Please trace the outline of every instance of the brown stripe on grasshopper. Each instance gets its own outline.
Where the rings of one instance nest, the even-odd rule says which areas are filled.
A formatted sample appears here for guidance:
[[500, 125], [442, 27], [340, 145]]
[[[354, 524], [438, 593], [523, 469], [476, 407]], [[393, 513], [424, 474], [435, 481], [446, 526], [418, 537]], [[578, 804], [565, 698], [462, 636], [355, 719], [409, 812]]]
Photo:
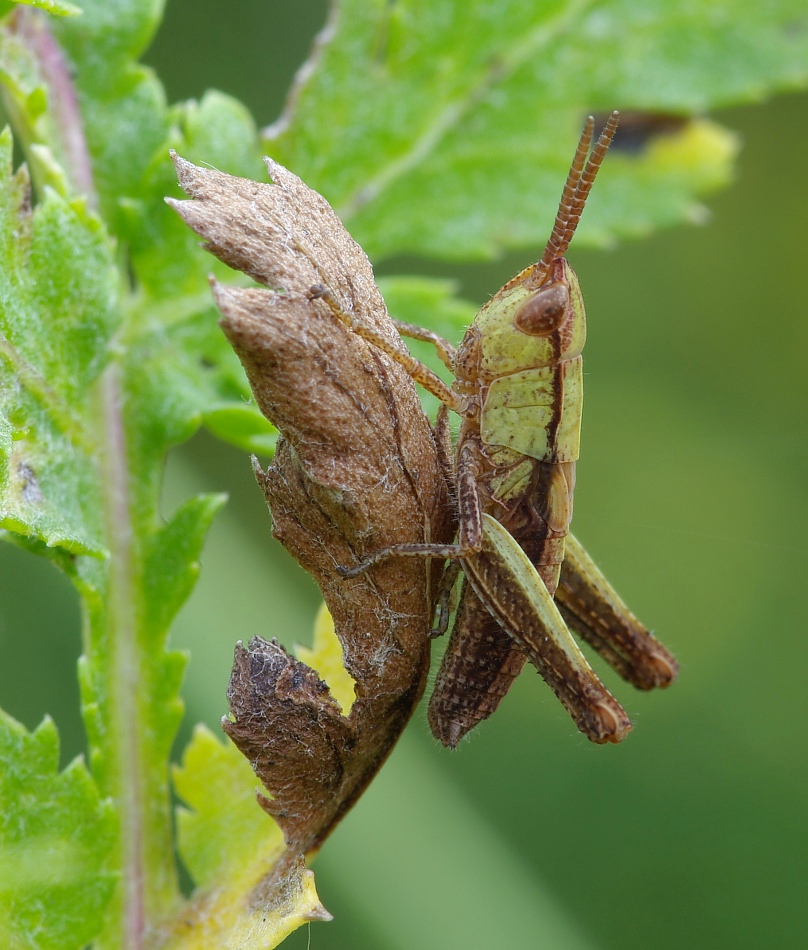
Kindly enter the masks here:
[[[565, 547], [571, 519], [582, 402], [581, 352], [585, 341], [585, 311], [577, 278], [564, 257], [598, 170], [616, 130], [617, 113], [612, 114], [590, 154], [595, 121], [587, 119], [563, 192], [551, 235], [539, 261], [518, 274], [481, 308], [458, 349], [428, 330], [399, 323], [400, 333], [431, 343], [456, 378], [450, 387], [396, 342], [389, 340], [350, 315], [326, 287], [312, 287], [311, 297], [320, 298], [347, 327], [403, 365], [411, 376], [462, 417], [452, 470], [447, 472], [457, 504], [457, 538], [452, 545], [410, 544], [367, 552], [358, 564], [342, 571], [345, 578], [356, 578], [371, 564], [387, 556], [420, 556], [459, 560], [465, 576], [456, 620], [430, 702], [429, 722], [438, 740], [452, 747], [475, 725], [494, 711], [527, 658], [537, 668], [585, 735], [595, 742], [619, 742], [631, 727], [628, 717], [597, 677], [573, 640], [564, 617], [629, 680], [642, 687], [667, 685], [676, 675], [675, 661], [631, 615], [574, 541], [569, 559]], [[438, 633], [446, 627], [450, 584], [457, 572], [447, 571], [449, 580], [441, 602]], [[554, 600], [560, 576], [564, 578], [559, 596], [563, 616]], [[444, 441], [445, 411], [438, 423]]]

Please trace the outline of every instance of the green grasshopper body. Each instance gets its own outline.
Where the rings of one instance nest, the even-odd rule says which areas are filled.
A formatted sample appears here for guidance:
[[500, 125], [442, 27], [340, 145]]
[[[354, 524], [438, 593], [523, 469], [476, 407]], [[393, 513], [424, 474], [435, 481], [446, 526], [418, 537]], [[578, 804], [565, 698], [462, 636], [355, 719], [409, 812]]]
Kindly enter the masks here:
[[[508, 282], [480, 311], [457, 350], [431, 332], [406, 324], [396, 324], [402, 334], [431, 342], [456, 378], [451, 388], [407, 353], [348, 315], [325, 287], [311, 289], [347, 326], [404, 365], [413, 377], [463, 417], [452, 464], [445, 462], [457, 503], [457, 539], [453, 545], [410, 544], [370, 553], [360, 564], [343, 572], [354, 577], [380, 558], [394, 555], [449, 558], [444, 591], [447, 600], [460, 562], [464, 575], [455, 622], [429, 706], [429, 721], [436, 738], [450, 747], [495, 710], [527, 659], [531, 661], [570, 713], [578, 728], [594, 742], [619, 742], [632, 726], [626, 714], [594, 673], [569, 632], [570, 626], [589, 641], [620, 673], [640, 688], [669, 685], [677, 674], [676, 662], [632, 615], [569, 532], [579, 444], [582, 398], [581, 354], [586, 334], [584, 305], [576, 276], [564, 257], [597, 172], [617, 127], [616, 112], [610, 119], [587, 161], [595, 122], [587, 120], [564, 190], [553, 231], [541, 259]], [[445, 408], [438, 417], [439, 442], [449, 454]], [[447, 625], [444, 605], [440, 627]]]

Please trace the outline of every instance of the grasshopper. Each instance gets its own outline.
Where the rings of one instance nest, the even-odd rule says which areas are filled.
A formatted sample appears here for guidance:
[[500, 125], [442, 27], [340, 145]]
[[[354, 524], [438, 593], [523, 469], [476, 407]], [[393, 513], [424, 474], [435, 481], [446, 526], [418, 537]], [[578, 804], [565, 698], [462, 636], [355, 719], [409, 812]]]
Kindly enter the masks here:
[[[447, 559], [434, 636], [448, 629], [450, 595], [462, 568], [463, 575], [454, 625], [429, 705], [428, 718], [434, 735], [453, 749], [466, 733], [495, 710], [528, 659], [557, 695], [582, 733], [595, 743], [619, 742], [632, 727], [628, 716], [593, 671], [570, 633], [571, 628], [590, 643], [622, 676], [641, 689], [668, 686], [678, 674], [677, 662], [631, 613], [570, 532], [582, 406], [582, 350], [585, 339], [585, 311], [577, 277], [564, 257], [596, 176], [617, 128], [618, 114], [614, 112], [591, 151], [595, 119], [586, 121], [562, 194], [552, 233], [540, 259], [513, 278], [481, 308], [458, 348], [428, 330], [394, 321], [401, 335], [431, 343], [455, 379], [450, 387], [408, 352], [347, 312], [326, 286], [312, 287], [311, 299], [321, 299], [348, 328], [401, 363], [413, 379], [442, 400], [435, 428], [443, 468], [456, 502], [457, 535], [453, 544], [405, 544], [369, 553], [358, 565], [340, 570], [344, 577], [355, 577], [380, 559], [396, 555]], [[457, 412], [463, 419], [453, 454], [446, 410]]]

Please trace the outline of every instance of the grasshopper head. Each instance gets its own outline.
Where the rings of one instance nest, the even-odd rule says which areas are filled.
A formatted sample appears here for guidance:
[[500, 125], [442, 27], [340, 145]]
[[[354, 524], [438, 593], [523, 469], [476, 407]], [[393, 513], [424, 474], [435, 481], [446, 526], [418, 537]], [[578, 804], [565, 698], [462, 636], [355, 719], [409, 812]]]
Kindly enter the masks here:
[[[549, 365], [578, 356], [582, 351], [586, 334], [584, 305], [576, 275], [564, 257], [554, 260], [542, 283], [536, 286], [533, 278], [538, 264], [529, 267], [503, 287], [478, 313], [468, 339], [473, 339], [478, 361], [477, 370], [483, 377], [492, 378]], [[460, 345], [458, 362], [462, 361], [464, 345]]]
[[588, 159], [595, 122], [591, 116], [585, 124], [563, 192], [552, 233], [540, 260], [509, 281], [480, 311], [457, 352], [456, 371], [460, 378], [484, 377], [488, 379], [549, 365], [579, 356], [585, 341], [585, 312], [577, 278], [564, 256], [573, 236], [599, 167], [616, 130], [618, 115], [615, 111], [609, 119]]

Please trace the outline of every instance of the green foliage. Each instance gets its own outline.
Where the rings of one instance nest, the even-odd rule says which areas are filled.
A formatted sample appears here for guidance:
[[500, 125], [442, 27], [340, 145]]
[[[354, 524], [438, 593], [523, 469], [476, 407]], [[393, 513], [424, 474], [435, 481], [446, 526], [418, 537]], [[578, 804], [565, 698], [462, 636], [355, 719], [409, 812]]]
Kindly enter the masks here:
[[70, 16], [79, 14], [81, 12], [78, 6], [58, 0], [14, 0], [14, 2], [4, 2], [0, 6], [0, 16], [4, 15], [11, 10], [16, 3], [20, 5], [27, 5], [39, 8], [53, 15]]
[[106, 554], [98, 505], [99, 479], [92, 460], [95, 442], [87, 417], [92, 387], [97, 381], [106, 360], [109, 343], [119, 324], [117, 279], [111, 251], [98, 219], [89, 216], [82, 200], [68, 202], [50, 190], [32, 216], [25, 169], [11, 176], [11, 137], [7, 129], [0, 140], [3, 212], [0, 236], [3, 351], [4, 372], [1, 381], [4, 392], [3, 422], [4, 444], [2, 476], [5, 526], [26, 536], [74, 553]]
[[104, 865], [116, 838], [116, 817], [112, 802], [100, 800], [97, 788], [82, 761], [76, 759], [60, 773], [58, 769], [59, 740], [54, 724], [46, 719], [33, 734], [0, 710], [0, 848], [0, 943], [9, 950], [63, 950], [68, 947], [81, 947], [96, 934], [99, 919], [116, 882]]
[[[51, 559], [71, 577], [83, 599], [85, 627], [80, 677], [92, 772], [78, 761], [57, 773], [58, 737], [50, 721], [30, 735], [4, 713], [0, 722], [0, 936], [7, 947], [137, 946], [132, 920], [171, 927], [187, 909], [176, 882], [167, 762], [183, 709], [179, 695], [185, 658], [168, 647], [168, 627], [194, 584], [205, 533], [224, 498], [198, 495], [165, 519], [159, 506], [165, 453], [203, 426], [247, 451], [271, 452], [275, 432], [253, 405], [241, 369], [217, 328], [205, 276], [225, 270], [199, 251], [196, 239], [162, 200], [177, 192], [167, 153], [171, 146], [190, 159], [261, 181], [260, 141], [248, 110], [221, 92], [169, 107], [158, 77], [137, 62], [161, 21], [162, 0], [81, 0], [81, 15], [48, 20], [24, 6], [70, 15], [71, 4], [39, 0], [28, 5], [0, 4], [0, 73], [6, 109], [35, 181], [33, 210], [25, 170], [12, 171], [12, 133], [0, 137], [0, 522], [7, 538]], [[755, 11], [743, 0], [714, 3], [562, 2], [538, 4], [344, 0], [332, 33], [283, 126], [264, 140], [269, 152], [326, 195], [373, 257], [411, 252], [448, 258], [483, 258], [517, 245], [541, 246], [584, 113], [618, 107], [678, 117], [667, 132], [610, 156], [581, 228], [581, 241], [599, 244], [700, 215], [698, 196], [728, 181], [737, 144], [730, 132], [691, 114], [804, 84], [808, 74], [802, 4], [789, 0]], [[174, 779], [192, 812], [179, 812], [179, 851], [200, 888], [241, 909], [249, 884], [279, 849], [277, 828], [254, 806], [254, 779], [245, 761], [204, 732], [197, 732]], [[384, 284], [393, 313], [454, 338], [472, 313], [447, 282], [399, 277]]]
[[[685, 117], [717, 105], [759, 99], [764, 90], [795, 88], [805, 82], [807, 48], [800, 4], [789, 0], [753, 12], [745, 0], [701, 4], [615, 0], [594, 4], [561, 0], [527, 6], [518, 0], [476, 4], [345, 0], [336, 19], [334, 40], [321, 51], [318, 69], [300, 89], [288, 122], [267, 143], [272, 155], [325, 195], [371, 257], [408, 252], [451, 258], [491, 257], [507, 247], [542, 245], [583, 117], [591, 110], [632, 109]], [[575, 240], [578, 246], [645, 231], [693, 216], [695, 196], [728, 180], [736, 147], [732, 136], [717, 126], [704, 124], [698, 150], [676, 159], [687, 126], [654, 154], [610, 157]]]
[[[32, 213], [26, 173], [11, 174], [11, 138], [7, 131], [2, 141], [2, 307], [1, 513], [3, 527], [28, 548], [47, 551], [74, 580], [85, 601], [84, 657], [79, 671], [93, 773], [101, 793], [116, 800], [121, 830], [109, 857], [109, 871], [121, 874], [101, 943], [117, 946], [135, 887], [152, 919], [160, 919], [177, 900], [166, 762], [183, 711], [179, 696], [185, 657], [166, 648], [167, 627], [194, 584], [203, 537], [223, 497], [205, 496], [189, 501], [164, 523], [159, 511], [161, 469], [167, 448], [190, 437], [207, 413], [224, 425], [234, 415], [241, 424], [232, 439], [248, 449], [267, 446], [268, 423], [244, 402], [248, 390], [237, 363], [218, 332], [204, 282], [205, 264], [162, 200], [172, 179], [164, 158], [170, 144], [190, 147], [197, 132], [206, 152], [211, 138], [235, 157], [256, 141], [242, 107], [212, 94], [201, 106], [169, 113], [153, 74], [130, 61], [142, 50], [158, 20], [158, 8], [134, 3], [116, 5], [113, 19], [106, 4], [89, 8], [61, 38], [68, 54], [81, 62], [79, 96], [95, 190], [83, 198], [72, 192], [89, 178], [83, 152], [68, 135], [73, 116], [63, 97], [71, 71], [44, 45], [41, 21], [20, 19], [3, 34], [5, 98], [33, 161], [38, 202]], [[154, 259], [159, 247], [172, 265], [173, 285]], [[127, 288], [129, 267], [136, 289]], [[104, 921], [96, 914], [94, 935]], [[97, 200], [101, 216], [89, 209]]]
[[[249, 764], [232, 743], [224, 744], [203, 726], [198, 726], [191, 742], [185, 751], [182, 767], [175, 767], [173, 775], [176, 791], [191, 810], [183, 808], [178, 813], [179, 849], [184, 861], [196, 884], [202, 887], [215, 886], [232, 875], [242, 875], [247, 868], [254, 874], [254, 866], [263, 858], [266, 866], [270, 858], [282, 849], [283, 839], [277, 826], [266, 813], [256, 811], [255, 789], [259, 784]], [[221, 808], [221, 802], [227, 802], [227, 811]]]

